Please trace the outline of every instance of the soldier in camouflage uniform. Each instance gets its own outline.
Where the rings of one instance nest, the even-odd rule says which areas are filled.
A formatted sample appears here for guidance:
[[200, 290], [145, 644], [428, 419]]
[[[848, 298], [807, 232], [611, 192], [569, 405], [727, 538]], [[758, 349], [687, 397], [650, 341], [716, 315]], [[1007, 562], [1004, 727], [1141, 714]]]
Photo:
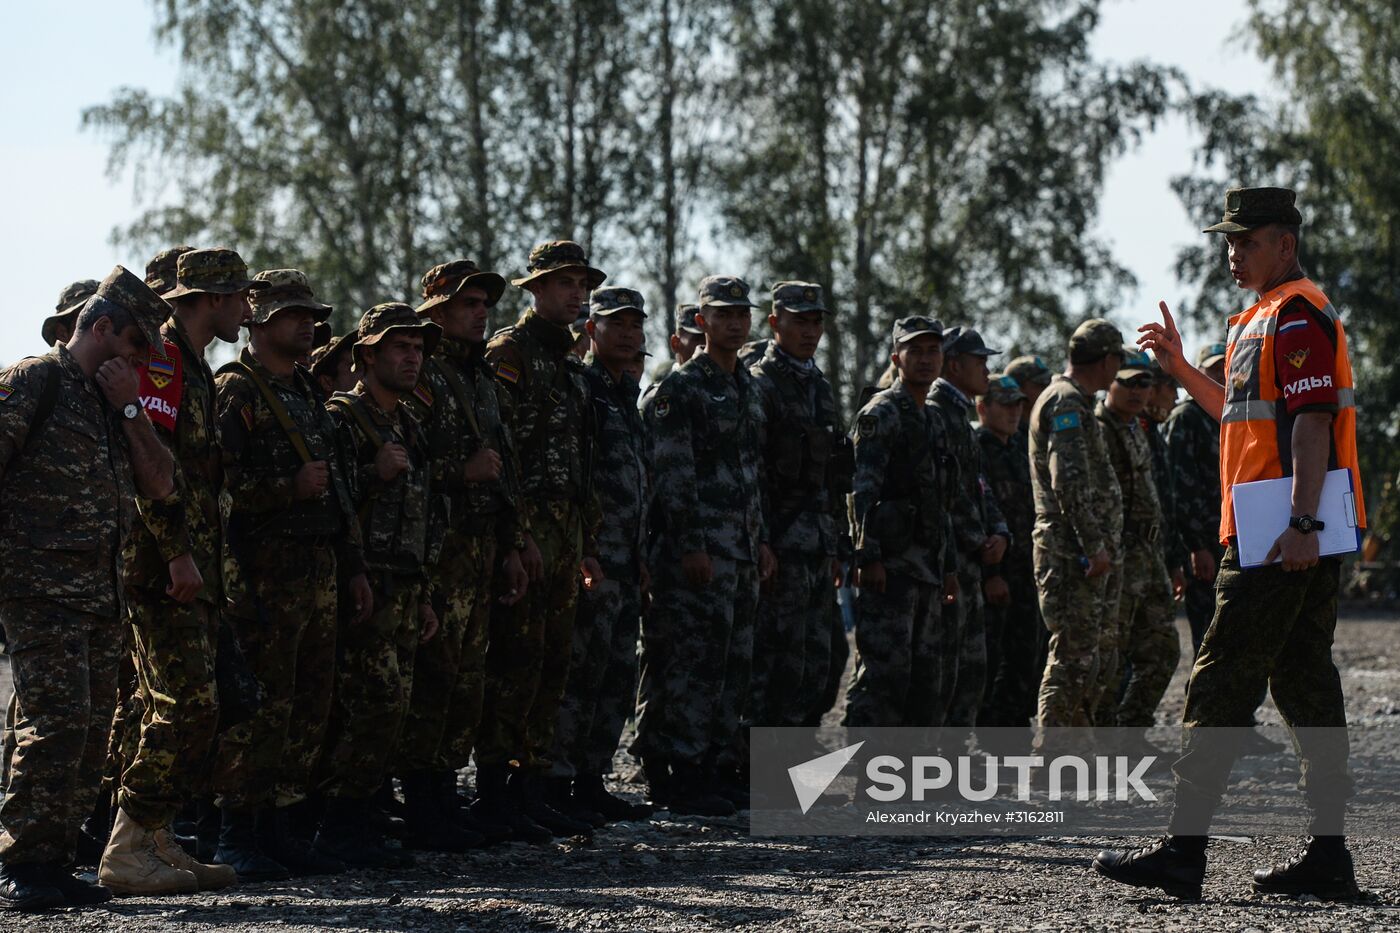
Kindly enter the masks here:
[[658, 647], [652, 692], [632, 751], [644, 760], [654, 800], [661, 796], [673, 811], [724, 816], [745, 805], [747, 788], [738, 784], [735, 755], [747, 702], [759, 581], [772, 575], [774, 559], [768, 545], [761, 491], [762, 402], [752, 377], [738, 365], [738, 353], [750, 333], [749, 286], [734, 276], [705, 277], [700, 286], [696, 322], [706, 333], [706, 347], [663, 381], [651, 409], [657, 510], [662, 531], [653, 562], [654, 604], [646, 622], [648, 651]]
[[311, 852], [308, 838], [292, 830], [289, 808], [308, 798], [325, 738], [334, 682], [338, 598], [363, 621], [372, 606], [350, 492], [348, 466], [335, 426], [308, 372], [296, 363], [312, 342], [314, 322], [328, 316], [332, 308], [318, 301], [306, 277], [295, 269], [260, 271], [254, 279], [266, 285], [253, 295], [248, 347], [217, 373], [217, 405], [230, 510], [224, 555], [228, 620], [264, 696], [257, 711], [221, 735], [215, 761], [213, 786], [223, 814], [218, 859], [238, 868], [240, 876], [284, 872], [301, 875], [343, 871], [343, 863]]
[[487, 321], [507, 285], [499, 274], [481, 271], [470, 260], [460, 259], [432, 267], [422, 278], [422, 298], [416, 313], [441, 327], [443, 335], [407, 403], [423, 426], [428, 446], [433, 487], [447, 497], [449, 510], [441, 557], [431, 570], [434, 607], [441, 624], [437, 637], [418, 647], [410, 707], [404, 725], [396, 767], [404, 793], [407, 845], [451, 852], [509, 835], [509, 827], [485, 826], [463, 811], [457, 792], [457, 773], [468, 765], [481, 716], [485, 684], [487, 640], [493, 601], [510, 607], [524, 597], [529, 584], [520, 557], [525, 538], [518, 507], [519, 466], [503, 424], [497, 387], [484, 358]]
[[162, 342], [152, 347], [141, 394], [149, 416], [174, 456], [178, 510], [137, 497], [141, 522], [136, 525], [123, 553], [125, 601], [131, 624], [143, 714], [137, 751], [120, 777], [117, 818], [97, 875], [104, 885], [121, 894], [189, 893], [193, 888], [182, 887], [193, 874], [199, 889], [214, 889], [234, 883], [236, 872], [228, 865], [204, 865], [188, 857], [167, 830], [189, 795], [204, 786], [219, 713], [214, 672], [222, 594], [223, 522], [218, 498], [222, 485], [222, 454], [216, 417], [214, 377], [203, 357], [213, 339], [235, 342], [249, 310], [249, 292], [263, 285], [249, 278], [247, 266], [236, 252], [226, 249], [200, 249], [179, 254], [175, 287], [164, 295], [175, 311], [162, 328]]
[[[1100, 643], [1112, 633], [1109, 621], [1117, 618], [1116, 565], [1120, 564], [1119, 540], [1122, 524], [1121, 492], [1110, 463], [1102, 428], [1094, 413], [1094, 393], [1108, 387], [1122, 363], [1122, 335], [1114, 325], [1100, 318], [1082, 323], [1071, 336], [1069, 373], [1055, 376], [1039, 398], [1032, 413], [1029, 454], [1036, 511], [1033, 555], [1041, 612], [1051, 636], [1046, 666], [1040, 686], [1037, 718], [1041, 729], [1090, 725], [1101, 692]], [[1047, 734], [1043, 731], [1036, 736], [1036, 747], [1049, 754]]]
[[1152, 455], [1154, 481], [1163, 513], [1164, 529], [1158, 544], [1170, 575], [1175, 599], [1179, 602], [1185, 590], [1184, 570], [1188, 565], [1189, 558], [1181, 538], [1173, 468], [1164, 433], [1165, 422], [1176, 403], [1177, 383], [1162, 371], [1156, 360], [1150, 360], [1150, 369], [1155, 380], [1146, 407], [1140, 417]]
[[942, 327], [927, 317], [908, 317], [895, 322], [892, 335], [892, 357], [897, 373], [893, 386], [876, 393], [858, 414], [853, 434], [855, 466], [851, 504], [857, 575], [856, 671], [849, 692], [844, 724], [849, 727], [942, 726], [956, 682], [956, 627], [943, 623], [957, 592], [957, 567], [950, 516], [956, 467], [948, 450], [944, 422], [924, 400], [942, 364]]
[[98, 283], [95, 279], [73, 282], [62, 290], [55, 308], [55, 313], [46, 318], [41, 325], [41, 336], [46, 346], [55, 346], [66, 343], [72, 337], [78, 313], [91, 295], [95, 293]]
[[43, 356], [23, 361], [0, 374], [0, 614], [5, 628], [16, 700], [16, 739], [0, 813], [0, 907], [28, 910], [105, 901], [111, 894], [70, 874], [80, 825], [94, 805], [115, 704], [120, 635], [122, 557], [119, 547], [135, 521], [133, 499], [138, 494], [173, 518], [182, 508], [175, 491], [173, 461], [141, 406], [138, 370], [161, 339], [159, 329], [171, 308], [127, 269], [117, 266], [79, 312], [74, 338]]
[[674, 332], [668, 338], [668, 344], [673, 359], [668, 363], [660, 364], [653, 372], [653, 379], [641, 396], [639, 407], [643, 413], [644, 417], [648, 417], [648, 409], [662, 380], [673, 371], [688, 362], [692, 355], [704, 345], [704, 332], [695, 324], [696, 305], [692, 303], [679, 303], [676, 308]]
[[322, 393], [326, 398], [338, 392], [349, 392], [357, 382], [354, 370], [354, 355], [352, 351], [357, 335], [354, 331], [347, 334], [336, 336], [325, 346], [314, 349], [310, 355], [310, 371]]
[[[1005, 374], [991, 376], [988, 389], [978, 400], [979, 427], [976, 434], [983, 455], [987, 481], [1001, 509], [1011, 535], [1011, 543], [999, 563], [986, 567], [986, 575], [1004, 578], [1010, 594], [1006, 605], [989, 604], [986, 611], [989, 657], [998, 659], [995, 668], [989, 669], [989, 686], [977, 721], [987, 726], [1025, 729], [1035, 714], [1036, 696], [1043, 667], [1041, 655], [1044, 629], [1039, 613], [1032, 556], [1032, 537], [1035, 515], [1027, 449], [1020, 428], [1025, 395], [1014, 377]], [[1023, 746], [1005, 752], [1024, 753]]]
[[[1122, 726], [1140, 732], [1155, 723], [1155, 711], [1180, 658], [1172, 586], [1161, 549], [1164, 519], [1157, 492], [1147, 431], [1140, 420], [1155, 381], [1146, 353], [1125, 346], [1123, 364], [1096, 412], [1123, 500], [1121, 592], [1116, 620], [1107, 620], [1114, 629], [1113, 638], [1101, 640], [1100, 675], [1103, 690], [1093, 717], [1096, 726]], [[1139, 749], [1151, 754], [1150, 745]]]
[[414, 658], [420, 642], [431, 641], [438, 627], [428, 574], [441, 546], [443, 507], [436, 502], [431, 488], [426, 441], [404, 400], [416, 389], [424, 360], [432, 354], [442, 331], [435, 323], [421, 322], [412, 308], [400, 302], [371, 307], [361, 318], [355, 351], [361, 380], [352, 392], [334, 395], [327, 404], [345, 448], [354, 452], [348, 473], [373, 599], [373, 610], [368, 619], [339, 626], [336, 680], [319, 787], [327, 799], [324, 818], [314, 844], [315, 851], [352, 866], [380, 868], [402, 866], [409, 860], [388, 848], [370, 822], [369, 801], [388, 778], [411, 697]]
[[477, 747], [479, 809], [517, 820], [519, 812], [557, 835], [575, 835], [592, 829], [551, 807], [545, 783], [556, 722], [567, 679], [580, 572], [589, 579], [602, 580], [595, 534], [600, 518], [592, 481], [593, 415], [582, 362], [571, 353], [575, 340], [569, 328], [588, 292], [602, 284], [606, 274], [590, 266], [582, 247], [570, 241], [552, 241], [532, 248], [526, 275], [512, 282], [531, 293], [534, 303], [517, 324], [495, 334], [488, 343], [487, 358], [498, 380], [503, 417], [519, 452], [528, 536], [523, 557], [531, 579], [529, 594], [513, 606], [494, 608], [487, 657], [486, 695]]
[[948, 725], [973, 727], [984, 697], [989, 669], [994, 670], [998, 660], [990, 656], [985, 627], [985, 603], [1006, 606], [1010, 598], [1007, 583], [999, 574], [982, 570], [998, 566], [1011, 540], [1006, 523], [987, 481], [982, 453], [970, 421], [975, 398], [986, 391], [989, 381], [987, 358], [1000, 352], [987, 347], [977, 331], [967, 326], [950, 328], [944, 335], [942, 374], [930, 391], [929, 402], [945, 423], [948, 452], [958, 464], [952, 518], [959, 572], [959, 595], [955, 605], [958, 654], [956, 684], [946, 719]]
[[643, 595], [651, 587], [645, 557], [646, 513], [649, 502], [650, 445], [637, 405], [638, 385], [625, 371], [645, 341], [643, 296], [632, 288], [602, 287], [591, 294], [589, 332], [593, 343], [586, 373], [597, 427], [597, 488], [603, 519], [598, 535], [600, 560], [604, 576], [581, 595], [576, 619], [568, 685], [560, 710], [553, 757], [554, 779], [570, 783], [568, 814], [586, 822], [645, 819], [652, 811], [609, 794], [604, 785], [625, 724], [636, 702], [638, 670], [637, 646]]
[[753, 723], [772, 726], [802, 726], [824, 691], [832, 652], [832, 624], [841, 560], [851, 558], [844, 511], [853, 467], [850, 442], [841, 431], [830, 384], [813, 359], [823, 334], [826, 311], [820, 286], [801, 282], [781, 282], [774, 286], [770, 324], [774, 337], [750, 369], [764, 406], [766, 503], [770, 541], [778, 561], [778, 574], [761, 595], [755, 641], [751, 696]]

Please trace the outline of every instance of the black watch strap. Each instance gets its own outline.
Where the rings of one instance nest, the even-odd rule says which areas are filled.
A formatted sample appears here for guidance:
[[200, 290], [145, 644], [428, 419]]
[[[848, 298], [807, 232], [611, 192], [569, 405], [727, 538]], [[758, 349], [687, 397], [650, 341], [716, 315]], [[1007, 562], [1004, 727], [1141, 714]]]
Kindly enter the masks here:
[[1325, 523], [1310, 515], [1304, 515], [1291, 517], [1288, 526], [1296, 529], [1304, 534], [1308, 534], [1325, 529]]

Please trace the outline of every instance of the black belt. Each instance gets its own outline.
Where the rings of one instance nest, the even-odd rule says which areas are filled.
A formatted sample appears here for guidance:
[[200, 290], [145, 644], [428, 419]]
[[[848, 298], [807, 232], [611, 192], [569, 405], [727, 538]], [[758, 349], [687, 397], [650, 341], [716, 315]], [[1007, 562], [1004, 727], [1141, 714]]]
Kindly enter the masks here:
[[1148, 543], [1155, 543], [1161, 535], [1161, 525], [1157, 523], [1149, 523], [1125, 522], [1123, 532], [1125, 536], [1135, 537]]

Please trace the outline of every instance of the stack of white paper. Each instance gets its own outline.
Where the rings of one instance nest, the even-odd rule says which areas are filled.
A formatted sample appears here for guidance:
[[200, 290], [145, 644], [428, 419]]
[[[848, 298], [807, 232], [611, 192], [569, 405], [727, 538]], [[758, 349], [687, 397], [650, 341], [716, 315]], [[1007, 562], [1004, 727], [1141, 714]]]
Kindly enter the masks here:
[[[1239, 559], [1242, 567], [1262, 566], [1273, 544], [1288, 526], [1292, 508], [1292, 477], [1234, 485], [1232, 490]], [[1316, 517], [1325, 524], [1325, 528], [1317, 533], [1320, 556], [1353, 552], [1359, 548], [1361, 533], [1357, 526], [1355, 502], [1350, 473], [1347, 469], [1330, 470], [1326, 475]]]

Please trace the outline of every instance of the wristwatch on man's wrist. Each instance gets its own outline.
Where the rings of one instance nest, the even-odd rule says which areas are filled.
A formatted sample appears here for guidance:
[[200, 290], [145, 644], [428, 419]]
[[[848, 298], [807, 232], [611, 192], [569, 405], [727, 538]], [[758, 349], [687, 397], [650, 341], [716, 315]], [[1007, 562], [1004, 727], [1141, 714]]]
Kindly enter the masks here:
[[122, 408], [121, 413], [124, 419], [129, 420], [136, 420], [142, 412], [141, 406], [136, 403], [128, 403]]
[[1289, 527], [1293, 528], [1306, 535], [1325, 529], [1325, 523], [1317, 519], [1310, 515], [1293, 516], [1289, 522]]

